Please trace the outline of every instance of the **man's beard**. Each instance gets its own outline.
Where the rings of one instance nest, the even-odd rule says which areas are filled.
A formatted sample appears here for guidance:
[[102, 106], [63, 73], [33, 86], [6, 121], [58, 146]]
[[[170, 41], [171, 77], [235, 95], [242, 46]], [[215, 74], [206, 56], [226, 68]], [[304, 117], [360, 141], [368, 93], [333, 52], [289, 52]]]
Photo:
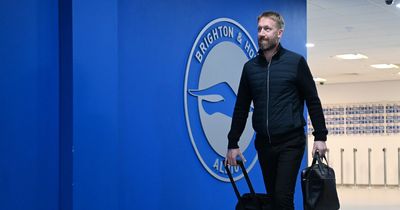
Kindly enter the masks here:
[[277, 37], [273, 39], [267, 39], [269, 40], [263, 39], [258, 39], [259, 50], [260, 49], [262, 51], [269, 51], [273, 49], [278, 45], [279, 41], [279, 40]]

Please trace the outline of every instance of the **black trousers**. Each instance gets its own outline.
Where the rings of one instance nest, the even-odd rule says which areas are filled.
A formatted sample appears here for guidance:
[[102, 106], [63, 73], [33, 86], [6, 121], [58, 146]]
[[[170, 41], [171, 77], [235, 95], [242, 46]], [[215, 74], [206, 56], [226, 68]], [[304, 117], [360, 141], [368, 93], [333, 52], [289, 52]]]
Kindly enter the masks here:
[[257, 136], [256, 139], [255, 144], [258, 154], [259, 161], [261, 168], [267, 193], [272, 196], [274, 210], [294, 210], [294, 193], [296, 181], [299, 170], [304, 152], [306, 143], [305, 135], [298, 135], [285, 140], [282, 142], [270, 144], [267, 138]]

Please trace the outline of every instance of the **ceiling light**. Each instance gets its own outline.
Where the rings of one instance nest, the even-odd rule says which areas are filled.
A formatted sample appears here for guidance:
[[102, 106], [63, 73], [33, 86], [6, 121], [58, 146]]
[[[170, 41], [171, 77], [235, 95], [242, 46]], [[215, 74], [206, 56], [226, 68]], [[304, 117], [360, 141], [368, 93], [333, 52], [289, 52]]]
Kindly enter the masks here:
[[311, 48], [315, 46], [315, 44], [313, 43], [306, 43], [306, 47], [309, 48]]
[[349, 60], [362, 59], [367, 59], [368, 57], [362, 54], [358, 54], [358, 53], [356, 54], [347, 54], [337, 55], [334, 57], [341, 59]]
[[315, 77], [313, 78], [315, 82], [321, 84], [319, 85], [324, 85], [327, 80], [323, 78]]
[[312, 79], [316, 82], [326, 82], [327, 80], [323, 78], [315, 77]]
[[395, 6], [398, 8], [400, 8], [400, 3], [399, 3]]
[[375, 65], [371, 65], [371, 67], [379, 69], [388, 69], [395, 68], [399, 68], [399, 66], [392, 64], [373, 64]]

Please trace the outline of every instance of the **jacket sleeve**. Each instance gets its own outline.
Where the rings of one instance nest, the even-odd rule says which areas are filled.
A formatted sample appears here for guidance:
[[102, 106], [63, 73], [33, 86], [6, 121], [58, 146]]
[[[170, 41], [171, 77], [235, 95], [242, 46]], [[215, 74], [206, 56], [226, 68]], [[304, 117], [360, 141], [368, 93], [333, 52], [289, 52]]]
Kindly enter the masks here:
[[231, 128], [228, 135], [228, 149], [239, 148], [238, 143], [239, 139], [243, 132], [245, 127], [249, 111], [250, 111], [251, 97], [248, 81], [244, 66], [241, 77], [237, 96], [235, 105], [231, 124]]
[[314, 80], [307, 63], [305, 59], [302, 56], [298, 65], [297, 79], [300, 93], [305, 100], [314, 130], [313, 134], [314, 136], [314, 140], [321, 141], [326, 141], [327, 137], [328, 131], [326, 127], [325, 120], [321, 103], [319, 98]]

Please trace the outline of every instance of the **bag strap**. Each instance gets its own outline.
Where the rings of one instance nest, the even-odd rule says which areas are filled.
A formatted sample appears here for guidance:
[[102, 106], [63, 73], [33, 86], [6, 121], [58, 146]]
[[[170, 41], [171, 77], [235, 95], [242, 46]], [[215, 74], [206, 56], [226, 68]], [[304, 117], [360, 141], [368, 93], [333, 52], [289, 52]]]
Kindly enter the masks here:
[[[320, 156], [318, 152], [319, 151], [315, 152], [313, 159], [312, 165], [315, 165], [318, 161], [318, 167], [322, 173], [324, 171], [320, 168], [323, 167], [323, 161], [324, 159], [326, 163], [326, 167], [329, 169], [330, 167], [325, 155], [321, 157]], [[328, 170], [328, 173], [330, 173], [330, 170]]]
[[[246, 182], [250, 190], [250, 193], [254, 195], [255, 195], [255, 192], [249, 177], [245, 167], [244, 166], [243, 162], [241, 160], [237, 160], [238, 165], [241, 167], [243, 174], [246, 180]], [[229, 166], [225, 164], [225, 168], [227, 172], [228, 176], [233, 187], [236, 195], [238, 199], [239, 201], [241, 197], [236, 184], [234, 180], [231, 172]]]
[[325, 155], [321, 157], [318, 152], [319, 151], [315, 152], [314, 157], [313, 155], [313, 160], [312, 165], [316, 164], [318, 161], [318, 164], [321, 164], [324, 159], [326, 163], [329, 167], [329, 164], [327, 160]]

